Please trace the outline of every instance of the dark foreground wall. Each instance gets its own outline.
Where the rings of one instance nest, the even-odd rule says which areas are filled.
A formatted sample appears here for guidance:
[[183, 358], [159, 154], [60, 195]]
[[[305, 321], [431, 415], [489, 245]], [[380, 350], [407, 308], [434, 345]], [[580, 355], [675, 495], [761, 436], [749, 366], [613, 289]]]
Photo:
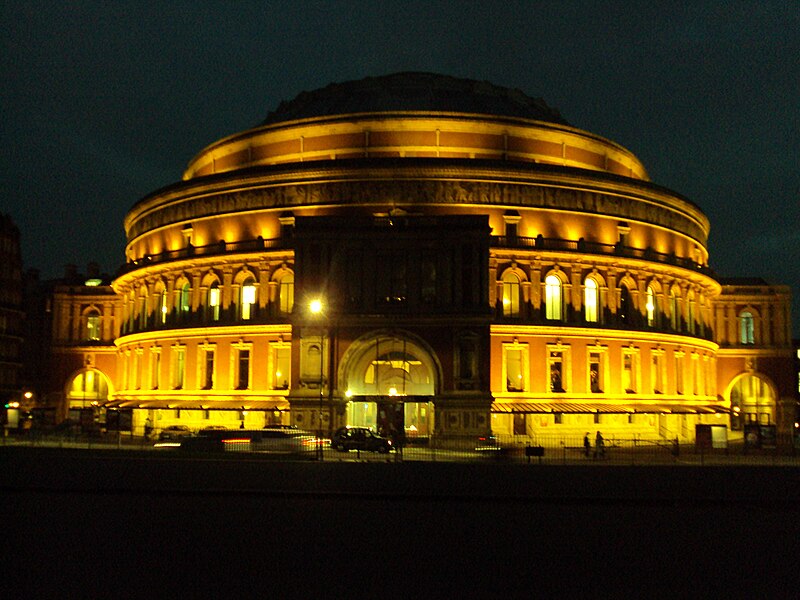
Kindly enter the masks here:
[[2, 538], [8, 573], [2, 583], [19, 593], [59, 597], [310, 597], [322, 594], [326, 597], [642, 597], [712, 597], [743, 593], [796, 598], [798, 579], [800, 468], [544, 467], [533, 465], [426, 463], [330, 463], [175, 459], [167, 457], [34, 449], [0, 448], [5, 528]]

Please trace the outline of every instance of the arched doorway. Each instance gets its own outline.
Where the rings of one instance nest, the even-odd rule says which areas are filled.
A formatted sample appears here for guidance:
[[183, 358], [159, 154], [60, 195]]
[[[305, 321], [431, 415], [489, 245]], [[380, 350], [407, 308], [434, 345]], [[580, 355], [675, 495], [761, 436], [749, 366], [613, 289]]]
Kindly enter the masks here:
[[84, 429], [90, 429], [94, 427], [101, 411], [100, 407], [109, 399], [111, 389], [108, 377], [99, 370], [88, 368], [76, 372], [66, 385], [66, 398], [69, 418], [75, 422], [80, 423]]
[[773, 387], [767, 379], [756, 374], [743, 374], [733, 384], [730, 390], [731, 412], [731, 429], [740, 430], [746, 425], [775, 425], [776, 409], [776, 395]]
[[346, 424], [373, 427], [383, 435], [429, 436], [433, 431], [433, 399], [442, 370], [432, 351], [420, 340], [408, 333], [386, 332], [374, 332], [355, 340], [343, 357], [339, 374], [340, 389], [344, 390], [346, 401]]

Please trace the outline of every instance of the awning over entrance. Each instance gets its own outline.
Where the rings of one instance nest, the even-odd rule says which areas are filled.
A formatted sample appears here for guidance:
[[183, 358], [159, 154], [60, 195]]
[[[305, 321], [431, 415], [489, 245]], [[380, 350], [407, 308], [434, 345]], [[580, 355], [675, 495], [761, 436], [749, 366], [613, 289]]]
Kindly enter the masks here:
[[491, 413], [506, 414], [514, 413], [521, 414], [549, 414], [553, 413], [582, 414], [700, 414], [728, 413], [728, 407], [710, 404], [702, 405], [692, 405], [676, 403], [630, 404], [562, 402], [494, 402], [491, 409]]
[[152, 399], [154, 400], [114, 400], [104, 403], [103, 407], [110, 408], [169, 409], [192, 410], [234, 410], [239, 411], [246, 410], [269, 411], [290, 411], [289, 401], [283, 400], [249, 400], [237, 402], [225, 401], [205, 401], [201, 402], [189, 400]]
[[403, 402], [407, 403], [416, 402], [421, 402], [426, 403], [433, 400], [433, 396], [413, 395], [352, 395], [346, 400], [357, 402]]

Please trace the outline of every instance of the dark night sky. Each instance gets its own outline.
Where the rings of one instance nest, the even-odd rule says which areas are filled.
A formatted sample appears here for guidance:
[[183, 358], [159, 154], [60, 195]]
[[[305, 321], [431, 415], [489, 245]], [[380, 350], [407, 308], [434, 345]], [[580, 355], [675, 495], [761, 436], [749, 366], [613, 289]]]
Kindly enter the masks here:
[[712, 222], [711, 264], [722, 276], [756, 276], [793, 286], [795, 332], [800, 332], [800, 10], [798, 2], [536, 2], [530, 1], [442, 2], [401, 0], [320, 2], [120, 2], [2, 2], [0, 212], [9, 212], [21, 230], [24, 267], [37, 267], [45, 278], [61, 275], [65, 263], [98, 262], [111, 273], [123, 262], [123, 218], [128, 208], [150, 191], [179, 180], [188, 161], [205, 146], [221, 137], [257, 125], [280, 101], [333, 82], [408, 70], [425, 71], [488, 81], [543, 98], [575, 126], [612, 139], [634, 152], [645, 164], [653, 181], [684, 194], [702, 208]]

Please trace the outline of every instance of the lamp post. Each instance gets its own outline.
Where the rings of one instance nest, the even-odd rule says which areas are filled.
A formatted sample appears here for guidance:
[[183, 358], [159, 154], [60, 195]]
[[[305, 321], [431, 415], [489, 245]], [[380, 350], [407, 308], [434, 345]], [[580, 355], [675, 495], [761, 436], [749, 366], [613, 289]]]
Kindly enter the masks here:
[[[324, 330], [320, 327], [320, 347], [319, 351], [320, 355], [319, 388], [319, 401], [318, 424], [316, 446], [316, 451], [317, 459], [321, 461], [324, 459], [324, 452], [322, 438], [323, 395], [324, 367]], [[323, 314], [323, 305], [321, 299], [316, 298], [310, 301], [309, 306], [309, 310], [312, 315], [319, 316]]]

